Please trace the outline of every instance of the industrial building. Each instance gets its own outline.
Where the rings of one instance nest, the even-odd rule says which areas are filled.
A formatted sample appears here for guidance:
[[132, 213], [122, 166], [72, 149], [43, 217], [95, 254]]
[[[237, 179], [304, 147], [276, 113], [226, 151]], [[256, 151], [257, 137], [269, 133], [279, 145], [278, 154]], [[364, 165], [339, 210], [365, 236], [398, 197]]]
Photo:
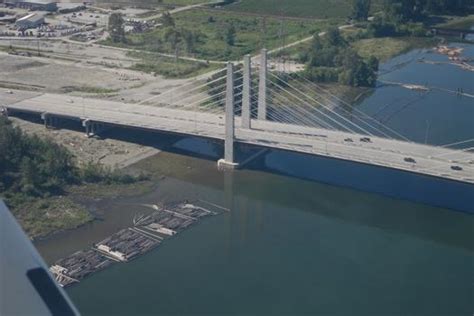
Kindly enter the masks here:
[[57, 4], [58, 8], [58, 12], [62, 14], [64, 14], [76, 12], [87, 9], [86, 8], [86, 6], [82, 3], [59, 3]]
[[48, 0], [31, 0], [25, 1], [21, 0], [15, 1], [17, 0], [10, 0], [5, 2], [6, 5], [9, 6], [22, 8], [30, 10], [43, 11], [55, 12], [58, 8], [56, 2]]
[[0, 16], [0, 25], [4, 25], [8, 24], [13, 23], [16, 21], [16, 16], [12, 15], [3, 15], [5, 16]]
[[24, 29], [35, 28], [45, 23], [44, 15], [33, 13], [21, 18], [16, 21], [16, 26], [20, 29]]

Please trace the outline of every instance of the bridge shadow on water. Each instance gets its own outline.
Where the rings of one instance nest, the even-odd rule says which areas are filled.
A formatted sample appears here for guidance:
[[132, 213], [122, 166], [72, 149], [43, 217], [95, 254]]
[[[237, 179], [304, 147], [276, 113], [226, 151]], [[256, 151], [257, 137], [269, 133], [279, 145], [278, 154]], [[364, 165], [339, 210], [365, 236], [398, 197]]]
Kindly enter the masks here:
[[[195, 172], [214, 174], [198, 183], [223, 189], [232, 209], [234, 196], [246, 198], [306, 211], [348, 222], [409, 235], [426, 240], [474, 251], [474, 244], [466, 232], [472, 232], [474, 205], [474, 186], [396, 170], [336, 159], [294, 153], [281, 150], [271, 150], [250, 163], [242, 170], [231, 172], [217, 172], [217, 160], [223, 157], [224, 150], [223, 141], [115, 126], [94, 137], [125, 141], [155, 148], [165, 152], [203, 160], [210, 162], [208, 169]], [[236, 161], [243, 161], [262, 149], [255, 146], [236, 144]], [[57, 127], [83, 132], [80, 122], [71, 120], [59, 120]], [[21, 115], [22, 119], [37, 123], [43, 123], [37, 116]], [[215, 163], [215, 169], [211, 166]]]

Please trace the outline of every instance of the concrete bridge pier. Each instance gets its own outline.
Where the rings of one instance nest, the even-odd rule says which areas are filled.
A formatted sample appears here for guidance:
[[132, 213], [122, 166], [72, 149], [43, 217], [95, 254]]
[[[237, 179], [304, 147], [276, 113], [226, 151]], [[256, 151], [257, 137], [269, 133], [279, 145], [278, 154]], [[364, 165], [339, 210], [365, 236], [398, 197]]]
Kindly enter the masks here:
[[259, 84], [258, 107], [258, 120], [266, 120], [267, 116], [267, 73], [268, 69], [267, 60], [267, 50], [262, 48], [261, 55], [260, 67], [259, 80]]
[[234, 104], [235, 100], [234, 91], [234, 68], [233, 64], [229, 62], [227, 65], [227, 77], [226, 92], [225, 115], [225, 148], [224, 159], [220, 159], [218, 162], [218, 168], [221, 170], [233, 170], [238, 168], [239, 164], [235, 162], [234, 151], [235, 130], [234, 111]]
[[83, 121], [82, 120], [82, 124], [85, 129], [85, 136], [89, 138], [97, 135], [101, 132], [105, 130], [105, 125], [102, 123], [95, 122], [88, 119], [87, 119]]
[[0, 107], [0, 115], [3, 116], [7, 117], [8, 119], [8, 113], [9, 115], [8, 111], [8, 108], [4, 107]]
[[45, 128], [50, 129], [56, 128], [58, 125], [59, 118], [56, 116], [52, 115], [49, 113], [46, 112], [41, 114], [41, 118], [44, 122], [44, 124]]
[[243, 84], [242, 111], [241, 115], [242, 123], [242, 128], [251, 129], [251, 58], [249, 54], [244, 57], [243, 80]]

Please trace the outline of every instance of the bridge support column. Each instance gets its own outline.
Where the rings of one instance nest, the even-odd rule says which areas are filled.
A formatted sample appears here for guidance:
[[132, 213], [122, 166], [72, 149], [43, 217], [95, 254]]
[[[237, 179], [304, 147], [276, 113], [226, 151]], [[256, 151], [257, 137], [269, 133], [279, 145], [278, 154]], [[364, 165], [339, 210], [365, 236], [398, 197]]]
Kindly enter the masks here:
[[95, 122], [88, 119], [82, 121], [82, 124], [85, 129], [85, 136], [89, 138], [98, 135], [98, 134], [106, 129], [106, 125], [102, 123]]
[[232, 170], [238, 168], [238, 164], [234, 162], [234, 141], [235, 135], [234, 106], [234, 67], [232, 63], [227, 63], [227, 80], [225, 112], [225, 148], [224, 159], [220, 159], [218, 162], [218, 168], [222, 170]]
[[8, 108], [6, 107], [0, 107], [0, 115], [3, 116], [7, 117], [8, 119]]
[[242, 111], [241, 116], [242, 122], [242, 128], [251, 129], [251, 58], [249, 54], [244, 57], [243, 80], [243, 88]]
[[267, 59], [267, 50], [262, 48], [261, 54], [260, 69], [259, 84], [258, 107], [258, 120], [266, 120], [267, 116]]
[[85, 129], [85, 136], [89, 138], [90, 137], [94, 135], [91, 132], [91, 128], [92, 122], [90, 120], [86, 119], [87, 120], [82, 121], [82, 125]]
[[50, 114], [46, 112], [41, 114], [41, 118], [44, 122], [44, 126], [48, 129], [53, 128], [56, 126], [57, 126], [57, 118]]

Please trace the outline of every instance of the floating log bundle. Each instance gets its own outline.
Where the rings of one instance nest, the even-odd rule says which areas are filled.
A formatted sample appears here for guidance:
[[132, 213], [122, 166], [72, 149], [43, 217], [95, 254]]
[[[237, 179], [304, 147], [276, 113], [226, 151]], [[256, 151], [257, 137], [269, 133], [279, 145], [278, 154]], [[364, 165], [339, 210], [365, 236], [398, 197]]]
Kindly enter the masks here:
[[133, 226], [123, 229], [116, 233], [95, 244], [89, 249], [79, 251], [65, 258], [58, 260], [50, 267], [50, 271], [54, 276], [57, 282], [64, 287], [78, 282], [82, 279], [111, 265], [115, 262], [126, 262], [146, 253], [157, 247], [166, 238], [173, 236], [194, 224], [200, 219], [205, 217], [220, 214], [217, 212], [211, 211], [203, 207], [185, 202], [166, 207], [161, 207], [154, 206], [155, 212], [147, 216], [142, 216], [133, 220]]

